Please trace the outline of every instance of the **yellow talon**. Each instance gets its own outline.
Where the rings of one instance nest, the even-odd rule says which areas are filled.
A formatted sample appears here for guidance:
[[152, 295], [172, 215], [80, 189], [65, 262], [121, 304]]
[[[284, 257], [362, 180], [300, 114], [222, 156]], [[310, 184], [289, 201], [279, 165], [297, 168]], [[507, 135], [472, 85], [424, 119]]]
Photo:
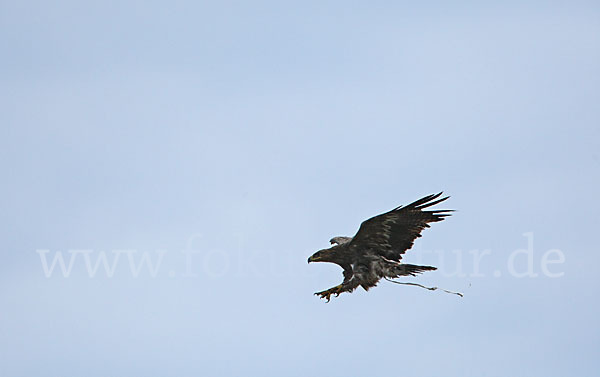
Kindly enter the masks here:
[[328, 303], [329, 302], [332, 294], [334, 294], [336, 298], [337, 297], [343, 292], [343, 289], [341, 284], [337, 286], [336, 286], [325, 291], [315, 293], [315, 295], [321, 296], [319, 298], [326, 299]]

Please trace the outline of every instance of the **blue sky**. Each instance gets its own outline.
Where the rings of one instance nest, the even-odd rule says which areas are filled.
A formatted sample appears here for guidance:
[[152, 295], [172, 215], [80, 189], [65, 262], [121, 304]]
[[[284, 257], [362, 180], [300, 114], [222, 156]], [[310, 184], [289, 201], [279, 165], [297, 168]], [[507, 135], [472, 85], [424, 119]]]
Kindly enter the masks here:
[[[383, 2], [129, 2], [5, 2], [0, 3], [0, 79], [1, 226], [0, 303], [0, 374], [4, 376], [198, 376], [410, 375], [415, 376], [594, 376], [600, 367], [599, 285], [597, 244], [599, 167], [600, 7], [594, 2], [429, 2], [418, 4]], [[384, 282], [371, 291], [346, 294], [326, 304], [311, 294], [340, 283], [341, 273], [336, 265], [306, 264], [306, 258], [336, 235], [352, 235], [366, 218], [441, 190], [452, 196], [444, 207], [458, 210], [451, 218], [430, 228], [406, 256], [406, 262], [438, 265], [440, 269], [410, 281], [464, 292], [464, 298]], [[102, 254], [116, 267], [110, 277], [101, 266], [91, 278], [84, 259], [95, 263]], [[43, 267], [59, 254], [74, 264], [65, 278], [57, 265], [49, 274]], [[561, 254], [565, 262], [548, 265], [549, 277], [541, 265]], [[472, 255], [482, 255], [477, 274]], [[142, 263], [145, 255], [156, 269]]]

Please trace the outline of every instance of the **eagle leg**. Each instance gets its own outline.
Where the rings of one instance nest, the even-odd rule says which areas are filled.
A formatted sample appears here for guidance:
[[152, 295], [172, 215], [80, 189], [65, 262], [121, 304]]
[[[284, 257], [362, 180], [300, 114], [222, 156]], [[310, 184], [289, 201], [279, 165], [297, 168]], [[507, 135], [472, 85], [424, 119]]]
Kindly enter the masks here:
[[321, 299], [326, 299], [328, 303], [329, 302], [332, 294], [335, 294], [336, 298], [340, 293], [344, 292], [343, 285], [344, 284], [340, 284], [327, 290], [315, 293], [315, 295], [319, 295]]
[[340, 295], [341, 293], [346, 292], [352, 292], [359, 284], [355, 281], [346, 281], [336, 286], [324, 291], [315, 293], [315, 295], [321, 296], [319, 298], [326, 299], [329, 303], [332, 293], [336, 297]]

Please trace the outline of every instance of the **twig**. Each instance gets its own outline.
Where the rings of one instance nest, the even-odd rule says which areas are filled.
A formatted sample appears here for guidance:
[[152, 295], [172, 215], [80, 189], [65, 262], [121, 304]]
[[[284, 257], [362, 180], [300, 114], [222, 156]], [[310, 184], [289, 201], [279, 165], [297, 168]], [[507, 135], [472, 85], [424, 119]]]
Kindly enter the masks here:
[[[425, 289], [433, 291], [438, 289], [438, 287], [427, 287], [417, 283], [404, 282], [400, 282], [384, 277], [384, 279], [391, 282], [396, 284], [407, 285], [417, 286]], [[464, 297], [462, 293], [450, 291], [443, 289], [442, 289], [444, 292], [457, 295], [461, 297]]]

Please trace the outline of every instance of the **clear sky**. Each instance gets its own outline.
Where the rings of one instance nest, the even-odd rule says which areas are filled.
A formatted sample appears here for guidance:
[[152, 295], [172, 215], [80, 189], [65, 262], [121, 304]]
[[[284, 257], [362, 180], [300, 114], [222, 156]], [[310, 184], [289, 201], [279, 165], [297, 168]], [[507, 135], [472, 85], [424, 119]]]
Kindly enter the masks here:
[[[1, 1], [0, 6], [0, 166], [2, 174], [0, 189], [0, 376], [445, 376], [596, 376], [600, 367], [600, 294], [597, 191], [600, 184], [600, 6], [594, 1], [411, 2], [371, 1], [213, 1]], [[340, 283], [341, 271], [336, 265], [306, 264], [307, 257], [337, 235], [353, 235], [362, 220], [440, 190], [452, 196], [442, 207], [458, 210], [452, 217], [427, 229], [404, 261], [440, 267], [408, 281], [464, 292], [465, 298], [384, 282], [370, 291], [343, 295], [326, 304], [312, 294]]]

